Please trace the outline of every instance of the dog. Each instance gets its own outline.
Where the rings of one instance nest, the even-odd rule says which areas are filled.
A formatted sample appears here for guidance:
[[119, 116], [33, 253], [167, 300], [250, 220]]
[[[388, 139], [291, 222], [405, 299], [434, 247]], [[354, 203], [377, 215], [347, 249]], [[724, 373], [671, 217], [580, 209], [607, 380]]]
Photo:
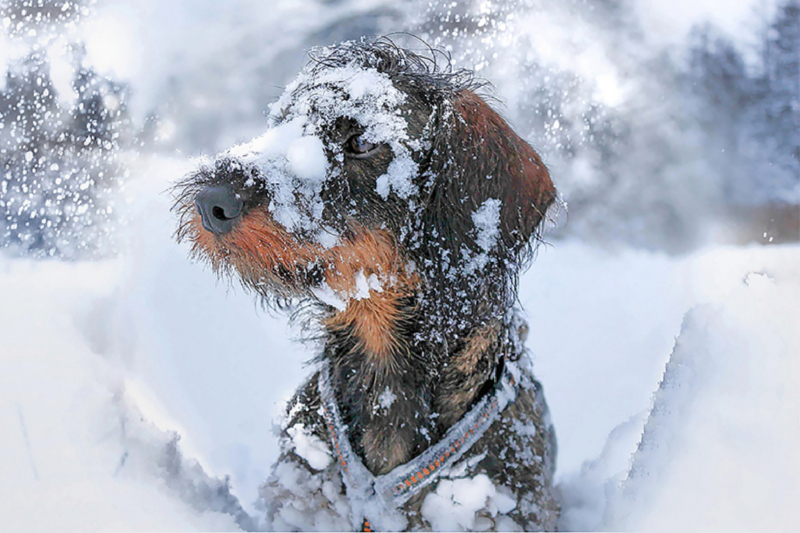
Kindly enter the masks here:
[[384, 38], [315, 49], [307, 66], [271, 108], [267, 133], [203, 162], [177, 185], [175, 207], [179, 220], [178, 240], [190, 243], [193, 256], [209, 263], [218, 274], [232, 276], [270, 305], [291, 310], [317, 331], [321, 349], [313, 361], [315, 371], [289, 402], [280, 435], [281, 455], [261, 491], [261, 504], [275, 530], [555, 530], [561, 507], [553, 483], [557, 445], [540, 384], [534, 379], [524, 345], [527, 328], [514, 307], [519, 273], [529, 264], [551, 207], [558, 204], [556, 189], [541, 158], [486, 101], [488, 86], [470, 71], [453, 68], [444, 53], [415, 53]]

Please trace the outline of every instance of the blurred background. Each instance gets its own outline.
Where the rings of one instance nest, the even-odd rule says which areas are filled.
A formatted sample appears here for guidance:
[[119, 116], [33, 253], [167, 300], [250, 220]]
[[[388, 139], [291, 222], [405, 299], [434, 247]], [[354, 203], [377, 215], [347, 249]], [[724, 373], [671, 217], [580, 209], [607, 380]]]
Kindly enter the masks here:
[[99, 0], [0, 0], [0, 441], [0, 530], [268, 530], [258, 492], [279, 452], [275, 432], [284, 403], [307, 374], [314, 347], [292, 342], [300, 334], [285, 319], [260, 309], [250, 296], [187, 259], [188, 249], [175, 243], [169, 187], [192, 168], [195, 156], [210, 155], [264, 132], [266, 109], [305, 63], [309, 47], [384, 34], [422, 52], [427, 44], [450, 53], [455, 68], [472, 68], [493, 84], [497, 110], [543, 155], [566, 206], [521, 282], [519, 298], [531, 327], [527, 344], [545, 391], [559, 440], [557, 480], [563, 498], [562, 530], [797, 530], [800, 519], [800, 388], [800, 30], [799, 0]]
[[[213, 153], [256, 135], [265, 127], [264, 111], [303, 65], [309, 47], [404, 31], [451, 53], [455, 67], [473, 68], [494, 84], [502, 113], [544, 157], [568, 206], [567, 216], [550, 239], [574, 238], [683, 254], [711, 242], [767, 244], [799, 239], [800, 172], [800, 10], [796, 0], [679, 1], [666, 4], [653, 0], [478, 0], [465, 2], [369, 0], [236, 0], [227, 3], [181, 0], [3, 0], [0, 4], [0, 67], [6, 71], [0, 79], [0, 245], [24, 254], [70, 258], [105, 255], [115, 250], [112, 226], [125, 214], [115, 210], [116, 194], [130, 176], [124, 159], [154, 153], [181, 157]], [[425, 46], [398, 34], [397, 39], [421, 50]]]

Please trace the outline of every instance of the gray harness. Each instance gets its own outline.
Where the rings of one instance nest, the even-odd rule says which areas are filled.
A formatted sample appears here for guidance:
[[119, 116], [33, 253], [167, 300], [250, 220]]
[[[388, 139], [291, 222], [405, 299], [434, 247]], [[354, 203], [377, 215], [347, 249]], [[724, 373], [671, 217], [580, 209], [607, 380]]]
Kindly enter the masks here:
[[415, 458], [385, 474], [376, 476], [371, 473], [353, 451], [347, 436], [347, 427], [343, 424], [335, 398], [330, 376], [330, 365], [327, 361], [322, 364], [319, 375], [318, 386], [323, 408], [324, 416], [346, 488], [346, 492], [351, 508], [353, 529], [364, 531], [392, 531], [403, 530], [406, 526], [406, 520], [400, 509], [410, 498], [435, 481], [468, 451], [484, 434], [509, 404], [515, 400], [520, 380], [520, 370], [511, 362], [506, 360], [501, 377], [493, 392], [482, 398], [460, 421], [450, 428], [440, 441]]

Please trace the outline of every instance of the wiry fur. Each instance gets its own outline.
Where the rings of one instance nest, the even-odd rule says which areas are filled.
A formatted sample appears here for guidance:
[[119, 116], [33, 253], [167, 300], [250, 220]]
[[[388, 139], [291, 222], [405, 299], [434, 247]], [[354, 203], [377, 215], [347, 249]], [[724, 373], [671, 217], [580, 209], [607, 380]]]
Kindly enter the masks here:
[[[273, 220], [269, 207], [272, 192], [257, 168], [225, 155], [201, 167], [177, 186], [178, 238], [191, 243], [193, 256], [206, 260], [220, 274], [233, 274], [262, 297], [279, 302], [306, 302], [323, 328], [324, 348], [320, 358], [330, 361], [335, 395], [354, 450], [374, 474], [383, 474], [413, 458], [440, 439], [494, 385], [502, 360], [519, 360], [524, 351], [516, 341], [520, 327], [510, 310], [516, 298], [518, 274], [531, 257], [546, 212], [557, 196], [546, 169], [536, 152], [478, 95], [486, 85], [469, 71], [441, 67], [434, 52], [428, 58], [398, 47], [386, 39], [367, 43], [347, 43], [314, 52], [303, 84], [298, 85], [272, 119], [274, 126], [286, 121], [293, 102], [316, 87], [314, 80], [328, 70], [353, 64], [385, 74], [407, 98], [397, 111], [407, 124], [409, 152], [418, 170], [413, 179], [416, 193], [406, 198], [392, 192], [386, 198], [376, 192], [376, 183], [397, 155], [386, 145], [379, 146], [369, 158], [340, 157], [329, 147], [342, 145], [365, 127], [345, 116], [321, 129], [331, 167], [322, 192], [322, 224], [339, 234], [336, 246], [325, 248], [308, 231], [289, 231]], [[543, 418], [547, 407], [535, 398], [540, 386], [528, 375], [528, 388], [474, 448], [488, 453], [472, 470], [486, 473], [517, 495], [516, 522], [526, 528], [553, 527], [558, 511], [550, 486], [554, 457], [554, 440]], [[230, 184], [245, 200], [245, 211], [236, 228], [221, 237], [204, 230], [193, 204], [199, 190], [220, 183]], [[319, 401], [313, 377], [293, 401], [287, 429], [299, 424], [323, 441], [329, 441], [317, 409]], [[368, 298], [348, 300], [340, 310], [318, 298], [321, 285], [339, 294], [354, 294], [360, 276], [384, 280], [381, 290], [371, 290]], [[497, 240], [490, 248], [482, 240], [474, 216], [489, 201], [500, 201]], [[274, 517], [283, 509], [281, 481], [274, 477], [264, 491]], [[410, 527], [427, 527], [418, 510], [434, 485], [406, 505]], [[289, 434], [285, 433], [283, 461], [319, 474], [293, 451]], [[533, 425], [535, 436], [509, 436], [517, 419]], [[379, 399], [388, 389], [396, 399], [387, 406]], [[334, 466], [321, 474], [336, 478]], [[504, 467], [516, 453], [516, 466]]]

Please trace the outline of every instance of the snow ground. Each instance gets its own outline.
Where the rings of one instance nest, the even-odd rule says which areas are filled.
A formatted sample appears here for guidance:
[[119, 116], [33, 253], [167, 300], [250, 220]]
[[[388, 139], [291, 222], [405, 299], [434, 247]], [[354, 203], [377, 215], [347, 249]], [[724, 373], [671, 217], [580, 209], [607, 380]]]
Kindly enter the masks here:
[[[279, 452], [272, 424], [281, 406], [305, 376], [302, 364], [313, 352], [291, 340], [299, 331], [256, 307], [251, 297], [216, 280], [205, 268], [187, 261], [185, 248], [173, 243], [167, 187], [189, 167], [170, 158], [142, 161], [128, 187], [130, 220], [126, 227], [127, 253], [119, 259], [92, 264], [0, 258], [0, 437], [0, 513], [3, 530], [229, 530], [238, 527], [221, 503], [205, 497], [196, 487], [230, 475], [231, 490], [254, 517], [256, 490]], [[800, 373], [800, 245], [709, 248], [683, 258], [627, 249], [603, 250], [570, 242], [544, 247], [521, 283], [520, 300], [530, 319], [529, 345], [552, 412], [560, 447], [558, 475], [565, 501], [563, 527], [573, 529], [797, 529], [800, 513], [793, 505], [800, 497], [800, 396], [796, 387]], [[636, 450], [657, 389], [643, 444]], [[668, 376], [659, 390], [659, 382], [672, 352]], [[176, 460], [174, 431], [180, 436]]]

